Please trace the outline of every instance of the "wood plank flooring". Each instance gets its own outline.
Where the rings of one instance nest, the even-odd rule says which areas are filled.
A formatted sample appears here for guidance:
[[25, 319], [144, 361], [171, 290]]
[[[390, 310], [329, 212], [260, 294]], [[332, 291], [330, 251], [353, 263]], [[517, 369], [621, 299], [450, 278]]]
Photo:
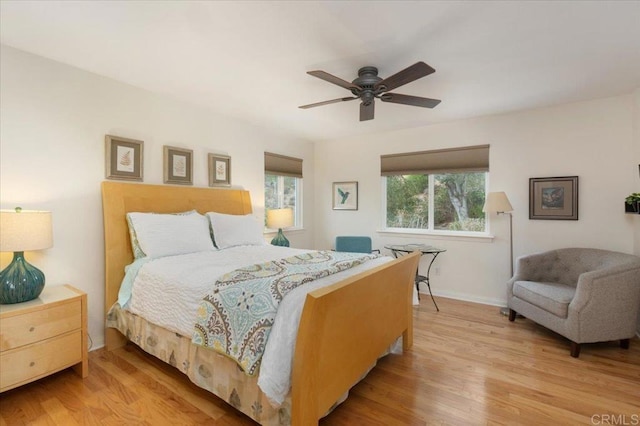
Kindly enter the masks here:
[[[640, 424], [640, 339], [633, 337], [629, 350], [620, 349], [617, 342], [584, 345], [579, 359], [569, 357], [569, 343], [561, 337], [521, 317], [511, 324], [495, 307], [441, 298], [437, 298], [441, 311], [437, 313], [429, 298], [425, 297], [414, 313], [415, 338], [412, 350], [402, 356], [390, 355], [381, 360], [365, 379], [354, 388], [346, 402], [321, 421], [321, 425], [574, 425]], [[84, 381], [70, 369], [31, 384], [0, 394], [0, 425], [251, 425], [255, 423], [215, 397], [191, 384], [183, 374], [130, 345], [110, 353], [102, 349], [89, 353], [90, 375]]]

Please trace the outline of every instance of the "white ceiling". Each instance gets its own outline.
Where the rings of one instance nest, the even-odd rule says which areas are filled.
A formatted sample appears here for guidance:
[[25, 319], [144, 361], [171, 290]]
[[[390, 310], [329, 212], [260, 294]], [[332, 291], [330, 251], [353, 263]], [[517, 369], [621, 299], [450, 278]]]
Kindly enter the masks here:
[[[2, 43], [155, 92], [159, 92], [304, 139], [316, 141], [424, 125], [472, 117], [629, 93], [640, 86], [640, 1], [504, 1], [500, 2], [302, 1], [207, 2], [203, 1], [0, 1], [0, 31]], [[302, 110], [297, 106], [351, 95], [347, 90], [306, 74], [310, 70], [319, 69], [349, 81], [357, 77], [357, 70], [364, 65], [378, 66], [380, 77], [387, 77], [420, 60], [436, 68], [436, 73], [394, 90], [394, 92], [443, 100], [434, 110], [376, 101], [376, 120], [359, 122], [359, 102], [355, 101]]]

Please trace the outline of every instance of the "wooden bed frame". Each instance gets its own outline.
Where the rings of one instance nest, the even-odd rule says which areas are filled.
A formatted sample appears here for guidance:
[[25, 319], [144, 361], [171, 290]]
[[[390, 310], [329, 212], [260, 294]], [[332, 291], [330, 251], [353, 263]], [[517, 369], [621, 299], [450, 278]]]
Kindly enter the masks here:
[[[419, 260], [419, 253], [414, 253], [308, 294], [303, 311], [297, 337], [292, 375], [292, 398], [291, 417], [293, 425], [315, 425], [337, 400], [359, 380], [398, 336], [402, 335], [404, 351], [411, 347], [413, 338], [412, 319], [412, 297], [413, 283]], [[134, 261], [126, 219], [126, 212], [148, 212], [171, 213], [195, 209], [201, 213], [213, 211], [229, 214], [250, 214], [252, 210], [249, 192], [245, 190], [201, 188], [112, 182], [104, 181], [102, 185], [105, 249], [105, 315], [117, 300], [119, 288], [124, 275], [124, 267]], [[108, 351], [125, 345], [127, 339], [115, 329], [105, 328], [105, 344]]]

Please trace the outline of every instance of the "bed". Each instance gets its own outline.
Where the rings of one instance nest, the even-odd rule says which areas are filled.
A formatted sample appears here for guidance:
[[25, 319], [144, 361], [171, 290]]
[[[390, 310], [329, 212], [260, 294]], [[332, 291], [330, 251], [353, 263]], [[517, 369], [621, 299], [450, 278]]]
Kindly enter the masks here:
[[[412, 299], [413, 281], [419, 258], [417, 253], [397, 259], [312, 291], [306, 295], [298, 328], [291, 373], [291, 390], [281, 407], [272, 407], [261, 393], [255, 378], [243, 374], [230, 359], [215, 355], [213, 351], [193, 346], [189, 339], [146, 322], [144, 318], [129, 315], [117, 310], [114, 318], [114, 309], [126, 266], [133, 262], [133, 255], [126, 218], [128, 212], [174, 213], [194, 209], [203, 214], [209, 212], [238, 215], [250, 214], [252, 210], [249, 193], [243, 190], [184, 187], [113, 182], [102, 182], [105, 249], [105, 313], [111, 326], [105, 329], [105, 343], [107, 350], [114, 350], [131, 340], [148, 352], [180, 369], [196, 384], [212, 392], [261, 424], [286, 424], [301, 425], [316, 424], [375, 363], [378, 358], [401, 336], [403, 349], [408, 350], [412, 344]], [[196, 361], [215, 357], [216, 369], [230, 375], [223, 379], [207, 369], [195, 368]], [[172, 350], [155, 351], [144, 346], [149, 342], [172, 346]], [[251, 402], [243, 401], [236, 391], [236, 386], [252, 393]], [[144, 336], [145, 329], [155, 329], [155, 339]], [[176, 358], [177, 348], [187, 352], [181, 355], [183, 362]], [[119, 321], [124, 323], [126, 319], [128, 325], [114, 326]]]

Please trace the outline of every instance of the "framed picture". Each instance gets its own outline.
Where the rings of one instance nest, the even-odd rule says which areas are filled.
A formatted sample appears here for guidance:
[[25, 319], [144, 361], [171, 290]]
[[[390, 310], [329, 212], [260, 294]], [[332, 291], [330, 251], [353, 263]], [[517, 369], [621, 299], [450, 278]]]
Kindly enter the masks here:
[[143, 141], [134, 140], [110, 135], [105, 135], [106, 169], [106, 178], [111, 179], [143, 181]]
[[164, 145], [164, 183], [191, 185], [193, 184], [193, 152], [192, 150], [168, 146]]
[[358, 182], [333, 182], [333, 210], [358, 210]]
[[569, 176], [565, 177], [530, 178], [529, 183], [529, 219], [535, 219], [564, 220], [578, 220], [578, 176]]
[[209, 182], [209, 186], [230, 186], [231, 182], [230, 180], [231, 172], [230, 165], [231, 167], [231, 158], [228, 156], [209, 153], [208, 158]]

